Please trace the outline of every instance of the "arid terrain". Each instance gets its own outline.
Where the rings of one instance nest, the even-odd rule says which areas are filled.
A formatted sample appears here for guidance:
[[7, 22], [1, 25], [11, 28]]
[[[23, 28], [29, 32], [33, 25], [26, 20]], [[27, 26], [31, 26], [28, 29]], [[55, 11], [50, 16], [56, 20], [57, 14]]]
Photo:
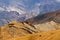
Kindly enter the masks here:
[[[54, 12], [50, 12], [42, 15], [39, 15], [35, 17], [26, 20], [26, 21], [23, 22], [19, 22], [19, 21], [12, 21], [0, 27], [0, 40], [30, 40], [31, 37], [31, 40], [38, 40], [41, 39], [41, 40], [45, 40], [45, 39], [42, 38], [47, 38], [46, 40], [50, 40], [51, 38], [53, 38], [52, 40], [54, 40], [54, 38], [57, 40], [57, 38], [59, 38], [60, 35], [60, 10], [54, 11]], [[41, 37], [41, 38], [38, 35], [40, 35], [40, 36], [42, 35], [46, 37]], [[51, 33], [54, 33], [54, 35], [52, 35]], [[40, 35], [40, 34], [42, 34]], [[36, 38], [38, 38], [36, 39]], [[37, 36], [36, 35], [37, 35]], [[56, 36], [55, 35], [56, 35]], [[55, 36], [55, 37], [54, 36]], [[34, 37], [34, 38], [33, 37]], [[54, 38], [53, 37], [54, 37]], [[34, 39], [35, 38], [35, 39]]]

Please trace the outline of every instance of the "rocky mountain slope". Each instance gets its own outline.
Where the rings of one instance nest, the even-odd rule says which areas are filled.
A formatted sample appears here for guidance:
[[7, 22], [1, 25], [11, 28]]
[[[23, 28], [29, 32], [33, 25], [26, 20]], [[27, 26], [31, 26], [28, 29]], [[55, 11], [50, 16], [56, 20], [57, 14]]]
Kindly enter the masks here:
[[20, 37], [16, 37], [9, 40], [59, 40], [60, 38], [60, 30], [53, 30], [55, 31], [51, 30], [53, 31], [42, 32], [34, 34], [30, 34], [25, 36]]
[[32, 18], [26, 20], [25, 22], [27, 22], [31, 24], [40, 24], [52, 21], [54, 21], [58, 23], [60, 23], [60, 10], [56, 10], [58, 11], [49, 12], [41, 15], [42, 14], [37, 15], [36, 17], [32, 17]]
[[37, 16], [26, 20], [27, 21], [22, 22], [18, 21], [12, 21], [0, 27], [0, 40], [9, 40], [9, 39], [23, 36], [36, 33], [44, 32], [52, 30], [59, 30], [60, 28], [60, 11], [58, 10], [59, 11], [50, 12], [46, 14], [40, 15]]
[[38, 31], [36, 30], [29, 25], [25, 23], [13, 21], [14, 22], [10, 22], [10, 23], [0, 27], [0, 37], [2, 40], [6, 40], [12, 38], [19, 36], [19, 37], [24, 35], [29, 34], [36, 33]]
[[[44, 30], [56, 29], [53, 27], [60, 28], [60, 14], [60, 10], [57, 10], [57, 11], [45, 13], [46, 14], [39, 15], [35, 17], [28, 19], [25, 21], [26, 23], [34, 25], [35, 27], [40, 29], [40, 31]], [[59, 26], [59, 27], [57, 26], [58, 24]], [[46, 29], [46, 27], [47, 27], [47, 28]], [[49, 28], [50, 28], [51, 29], [49, 29]]]
[[[12, 38], [15, 38], [15, 37], [21, 37], [21, 36], [24, 36], [29, 34], [34, 34], [34, 33], [44, 32], [45, 31], [46, 32], [46, 31], [50, 31], [50, 30], [57, 30], [60, 29], [60, 24], [55, 23], [54, 21], [48, 22], [43, 24], [33, 25], [33, 26], [29, 24], [26, 23], [18, 22], [16, 21], [10, 22], [9, 24], [5, 24], [4, 26], [0, 27], [0, 37], [2, 40], [7, 40]], [[33, 27], [34, 26], [34, 27]]]

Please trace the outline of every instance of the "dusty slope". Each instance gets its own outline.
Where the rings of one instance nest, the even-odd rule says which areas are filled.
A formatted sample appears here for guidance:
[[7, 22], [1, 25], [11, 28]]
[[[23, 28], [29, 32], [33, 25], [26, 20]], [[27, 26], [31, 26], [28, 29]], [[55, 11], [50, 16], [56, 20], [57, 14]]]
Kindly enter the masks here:
[[[10, 23], [5, 25], [1, 27], [0, 26], [1, 31], [0, 29], [1, 34], [0, 32], [0, 38], [4, 40], [5, 40], [19, 36], [24, 36], [22, 35], [30, 34], [34, 33], [35, 31], [35, 29], [33, 28], [29, 29], [29, 28], [26, 27], [32, 27], [29, 25], [24, 23], [24, 24], [19, 22], [13, 21], [14, 22], [10, 22]], [[34, 32], [32, 32], [32, 30], [30, 29], [33, 29]], [[36, 32], [37, 32], [38, 31], [36, 31]]]
[[20, 37], [18, 37], [10, 39], [11, 40], [60, 40], [60, 30], [56, 30], [52, 31], [42, 32], [39, 33], [28, 35]]
[[[59, 27], [60, 27], [60, 24], [55, 23], [55, 22], [51, 21], [51, 22], [48, 22], [43, 24], [34, 25], [34, 27], [32, 27], [31, 25], [21, 22], [14, 21], [9, 23], [9, 24], [5, 24], [4, 26], [0, 27], [1, 30], [1, 32], [0, 32], [0, 37], [2, 40], [7, 40], [12, 38], [19, 37], [23, 36], [28, 34], [39, 33], [39, 32], [43, 32], [43, 31], [49, 31], [49, 30], [57, 30], [57, 29], [60, 29]], [[35, 28], [34, 28], [35, 27]]]
[[[32, 38], [32, 40], [35, 40], [35, 37], [38, 38], [38, 39], [36, 39], [36, 40], [39, 40], [39, 37], [38, 36], [37, 37], [36, 36], [34, 36], [34, 33], [39, 33], [40, 34], [40, 32], [44, 32], [45, 31], [46, 32], [46, 31], [50, 31], [50, 30], [59, 30], [59, 31], [56, 31], [54, 35], [51, 36], [50, 34], [51, 37], [48, 37], [48, 39], [45, 40], [51, 39], [51, 40], [54, 40], [55, 38], [52, 39], [51, 38], [55, 36], [56, 38], [58, 37], [59, 38], [60, 35], [60, 10], [59, 11], [55, 11], [55, 12], [50, 12], [51, 13], [43, 14], [43, 15], [39, 15], [37, 17], [32, 18], [25, 21], [24, 22], [12, 21], [12, 22], [10, 22], [10, 23], [6, 24], [4, 26], [0, 27], [0, 30], [1, 32], [0, 32], [0, 40], [8, 40], [12, 38], [15, 39], [16, 37], [19, 37], [17, 39], [19, 39], [19, 40], [24, 40], [24, 39], [19, 39], [21, 36], [25, 36], [25, 35], [32, 34], [33, 37], [34, 37], [34, 39]], [[48, 34], [47, 33], [45, 34], [45, 33], [41, 33], [41, 34], [46, 36], [46, 34], [47, 34], [47, 36], [49, 35], [50, 32], [48, 32]], [[31, 36], [27, 36], [28, 38], [26, 38], [26, 40], [29, 40]], [[38, 34], [36, 34], [37, 36]], [[25, 38], [25, 37], [22, 37]], [[40, 39], [43, 40], [43, 39]], [[54, 33], [54, 32], [53, 33]], [[43, 38], [43, 37], [42, 37]], [[57, 40], [57, 39], [56, 40]], [[59, 39], [58, 40], [59, 40]]]

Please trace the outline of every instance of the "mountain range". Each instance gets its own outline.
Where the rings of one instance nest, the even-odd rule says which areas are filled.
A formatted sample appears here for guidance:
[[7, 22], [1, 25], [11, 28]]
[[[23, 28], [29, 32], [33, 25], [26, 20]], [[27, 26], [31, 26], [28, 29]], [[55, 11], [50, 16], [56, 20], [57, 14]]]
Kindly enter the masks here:
[[[0, 38], [1, 40], [8, 40], [13, 38], [22, 37], [22, 36], [26, 36], [26, 35], [35, 34], [35, 33], [46, 32], [46, 31], [51, 31], [51, 30], [59, 30], [60, 29], [60, 10], [54, 11], [53, 12], [49, 12], [44, 14], [46, 14], [38, 15], [39, 16], [33, 17], [25, 20], [25, 21], [17, 21], [17, 20], [15, 20], [10, 22], [8, 21], [8, 23], [7, 24], [5, 24], [3, 26], [0, 27]], [[15, 12], [15, 13], [13, 12], [12, 13], [10, 12], [5, 15], [9, 18], [12, 16], [13, 17], [13, 19], [19, 18], [20, 17], [18, 13]], [[14, 16], [12, 15], [12, 13], [14, 13]], [[3, 18], [6, 17], [1, 14], [3, 16]], [[11, 15], [9, 13], [11, 13]], [[17, 15], [15, 16], [15, 14]], [[9, 14], [10, 16], [8, 16]], [[15, 18], [14, 17], [15, 16]], [[5, 13], [5, 12], [4, 12]], [[8, 15], [7, 15], [8, 14]], [[19, 16], [19, 17], [18, 17]], [[48, 33], [49, 33], [49, 32]]]
[[52, 21], [54, 21], [58, 23], [60, 23], [60, 10], [58, 10], [56, 11], [50, 12], [42, 14], [37, 15], [36, 17], [32, 17], [32, 18], [26, 20], [25, 22], [32, 24], [37, 24], [44, 23]]

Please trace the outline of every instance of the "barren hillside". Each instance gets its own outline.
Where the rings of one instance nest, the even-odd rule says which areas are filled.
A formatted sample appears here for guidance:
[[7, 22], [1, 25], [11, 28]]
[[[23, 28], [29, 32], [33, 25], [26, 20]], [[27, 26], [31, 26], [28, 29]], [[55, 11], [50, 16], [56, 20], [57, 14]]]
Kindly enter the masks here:
[[[11, 39], [12, 40], [12, 39], [15, 39], [16, 40], [23, 36], [22, 36], [31, 35], [31, 34], [34, 35], [35, 33], [39, 33], [40, 34], [41, 32], [51, 31], [52, 32], [51, 30], [59, 30], [60, 31], [60, 11], [50, 12], [46, 14], [43, 14], [43, 15], [38, 15], [38, 16], [28, 19], [25, 21], [24, 22], [14, 21], [8, 23], [8, 24], [6, 24], [0, 27], [0, 40], [8, 40]], [[59, 31], [57, 34], [59, 34], [60, 35]], [[60, 36], [56, 36], [56, 38]], [[36, 36], [33, 36], [33, 37], [36, 37]], [[16, 37], [19, 37], [16, 39]], [[48, 38], [47, 40], [51, 38]], [[21, 39], [21, 40], [24, 40], [24, 39]], [[29, 40], [29, 39], [26, 39], [26, 40]], [[27, 37], [29, 38], [30, 36]], [[42, 35], [44, 35], [44, 33]], [[53, 33], [55, 33], [53, 32]], [[56, 31], [57, 32], [57, 31]], [[49, 33], [49, 32], [48, 32]], [[38, 35], [38, 34], [37, 34]], [[49, 34], [48, 34], [49, 35]], [[53, 36], [52, 36], [53, 37]], [[24, 37], [25, 38], [25, 37]], [[43, 40], [43, 39], [42, 39]]]

